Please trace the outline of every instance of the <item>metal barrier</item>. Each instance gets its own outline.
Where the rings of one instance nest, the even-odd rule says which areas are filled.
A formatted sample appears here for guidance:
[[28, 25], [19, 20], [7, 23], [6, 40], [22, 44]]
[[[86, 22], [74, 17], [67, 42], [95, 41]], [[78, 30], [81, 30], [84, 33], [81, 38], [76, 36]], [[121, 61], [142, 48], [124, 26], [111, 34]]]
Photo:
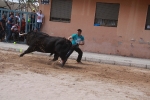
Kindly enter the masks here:
[[[20, 18], [19, 25], [21, 28], [21, 22], [22, 18], [25, 18], [25, 24], [26, 22], [25, 27], [25, 33], [27, 33], [32, 30], [35, 30], [37, 25], [36, 18], [37, 20], [36, 16], [37, 17], [36, 13], [31, 12], [27, 12], [12, 10], [0, 8], [0, 20], [2, 17], [2, 15], [5, 15], [8, 20], [10, 13], [13, 13], [15, 18], [16, 13], [17, 14], [21, 15], [19, 16]], [[34, 19], [35, 20], [31, 22], [31, 15], [35, 17]]]

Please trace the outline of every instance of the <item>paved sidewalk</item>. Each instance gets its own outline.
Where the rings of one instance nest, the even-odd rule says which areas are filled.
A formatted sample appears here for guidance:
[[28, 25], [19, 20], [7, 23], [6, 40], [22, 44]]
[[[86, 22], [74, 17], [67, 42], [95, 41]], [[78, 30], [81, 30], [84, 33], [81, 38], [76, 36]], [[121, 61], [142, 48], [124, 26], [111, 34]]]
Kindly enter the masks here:
[[[102, 63], [108, 64], [119, 65], [130, 66], [142, 68], [150, 69], [150, 59], [146, 59], [138, 58], [127, 57], [112, 55], [101, 54], [93, 53], [85, 52], [84, 51], [82, 60], [87, 61]], [[16, 44], [10, 43], [0, 42], [0, 49], [4, 50], [8, 50], [13, 51], [20, 52], [20, 50], [24, 51], [25, 50], [29, 47], [25, 44]], [[76, 59], [77, 58], [77, 54], [76, 52], [72, 52], [74, 53], [68, 58], [72, 59]], [[35, 52], [32, 54], [48, 55], [49, 55], [49, 53], [45, 53]]]

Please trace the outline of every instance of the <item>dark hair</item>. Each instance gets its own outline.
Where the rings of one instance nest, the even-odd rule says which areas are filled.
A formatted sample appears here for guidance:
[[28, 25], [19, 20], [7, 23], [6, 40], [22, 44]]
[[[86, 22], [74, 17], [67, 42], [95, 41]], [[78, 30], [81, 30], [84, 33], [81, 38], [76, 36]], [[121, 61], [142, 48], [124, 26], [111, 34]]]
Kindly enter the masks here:
[[13, 12], [12, 14], [11, 12], [10, 17], [11, 15], [14, 16]]
[[6, 18], [6, 15], [5, 14], [1, 15], [5, 18]]
[[76, 31], [83, 32], [81, 31], [83, 30], [79, 29]]

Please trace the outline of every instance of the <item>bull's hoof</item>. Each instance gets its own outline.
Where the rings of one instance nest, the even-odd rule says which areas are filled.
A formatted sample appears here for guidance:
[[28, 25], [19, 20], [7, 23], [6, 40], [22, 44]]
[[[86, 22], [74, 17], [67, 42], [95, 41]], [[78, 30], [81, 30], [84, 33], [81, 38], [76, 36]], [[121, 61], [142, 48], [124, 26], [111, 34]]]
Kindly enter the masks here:
[[57, 61], [59, 59], [54, 59], [51, 61]]
[[58, 62], [61, 64], [61, 68], [62, 67], [65, 65], [66, 61], [67, 60], [62, 60]]
[[54, 54], [52, 53], [48, 56], [52, 56]]
[[66, 60], [63, 60], [61, 64], [61, 67], [65, 67], [64, 66], [66, 62]]
[[20, 54], [20, 57], [23, 57], [23, 54]]

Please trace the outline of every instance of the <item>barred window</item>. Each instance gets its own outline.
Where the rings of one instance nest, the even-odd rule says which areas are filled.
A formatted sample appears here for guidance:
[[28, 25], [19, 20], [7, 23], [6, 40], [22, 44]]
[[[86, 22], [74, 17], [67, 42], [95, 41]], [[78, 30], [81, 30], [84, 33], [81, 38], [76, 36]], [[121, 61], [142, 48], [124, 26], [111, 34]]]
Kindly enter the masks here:
[[96, 5], [96, 10], [95, 17], [94, 26], [104, 26], [113, 27], [117, 27], [118, 19], [119, 12], [120, 4], [116, 3], [107, 3], [97, 2]]
[[145, 30], [150, 30], [150, 6], [149, 4], [148, 8], [146, 21]]
[[41, 4], [49, 4], [50, 0], [41, 0]]
[[72, 0], [52, 0], [51, 7], [50, 17], [50, 21], [63, 22], [67, 22], [68, 24], [71, 20], [71, 16], [72, 6]]

